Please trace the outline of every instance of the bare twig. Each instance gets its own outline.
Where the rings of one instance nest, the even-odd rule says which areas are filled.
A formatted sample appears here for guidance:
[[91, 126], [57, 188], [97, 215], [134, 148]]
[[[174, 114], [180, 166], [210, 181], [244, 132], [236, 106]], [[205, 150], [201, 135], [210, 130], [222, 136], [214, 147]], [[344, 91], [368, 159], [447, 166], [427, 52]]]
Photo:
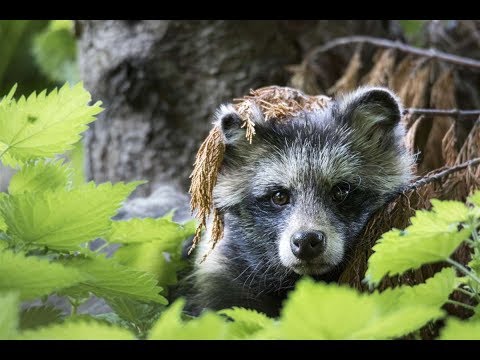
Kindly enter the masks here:
[[313, 48], [305, 57], [305, 61], [309, 63], [317, 54], [328, 51], [336, 47], [346, 45], [357, 43], [366, 43], [381, 47], [396, 49], [403, 52], [425, 57], [431, 59], [435, 59], [456, 65], [468, 67], [480, 70], [480, 61], [473, 59], [459, 56], [437, 50], [432, 48], [428, 49], [417, 48], [398, 41], [394, 41], [381, 38], [366, 36], [350, 36], [346, 37], [340, 37], [328, 42], [321, 46]]
[[464, 169], [468, 167], [473, 166], [480, 164], [480, 157], [479, 157], [455, 166], [446, 168], [439, 172], [429, 176], [424, 177], [417, 181], [409, 185], [406, 190], [413, 190], [432, 182], [436, 181], [446, 176]]
[[447, 116], [459, 118], [477, 117], [480, 116], [480, 110], [470, 110], [448, 109], [437, 109], [415, 108], [407, 108], [403, 110], [403, 115], [411, 114], [416, 115], [420, 115], [443, 116]]

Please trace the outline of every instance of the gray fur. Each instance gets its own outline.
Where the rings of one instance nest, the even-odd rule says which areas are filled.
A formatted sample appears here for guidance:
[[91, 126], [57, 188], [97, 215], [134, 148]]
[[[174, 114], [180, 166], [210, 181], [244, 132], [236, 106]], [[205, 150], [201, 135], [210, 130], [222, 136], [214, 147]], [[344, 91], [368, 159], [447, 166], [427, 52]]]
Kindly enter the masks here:
[[[292, 288], [300, 276], [309, 275], [319, 280], [334, 281], [342, 269], [359, 234], [372, 214], [405, 186], [410, 181], [413, 159], [404, 146], [404, 130], [400, 122], [401, 107], [396, 96], [385, 88], [363, 87], [329, 104], [326, 109], [302, 113], [287, 121], [265, 121], [259, 110], [255, 114], [256, 134], [251, 145], [245, 137], [245, 130], [230, 119], [239, 117], [232, 106], [222, 106], [217, 113], [217, 122], [225, 132], [226, 152], [214, 192], [214, 203], [225, 215], [225, 236], [202, 264], [200, 260], [209, 249], [209, 227], [196, 254], [195, 270], [190, 278], [193, 284], [193, 292], [188, 300], [190, 310], [195, 314], [205, 308], [218, 309], [233, 306], [250, 307], [276, 316], [287, 291]], [[322, 255], [308, 262], [299, 261], [291, 252], [289, 243], [293, 232], [319, 230], [325, 232], [327, 239], [326, 250]], [[290, 193], [291, 203], [278, 209], [270, 202], [270, 195], [280, 188]], [[334, 201], [332, 195], [337, 185], [351, 190], [348, 197], [340, 203]]]

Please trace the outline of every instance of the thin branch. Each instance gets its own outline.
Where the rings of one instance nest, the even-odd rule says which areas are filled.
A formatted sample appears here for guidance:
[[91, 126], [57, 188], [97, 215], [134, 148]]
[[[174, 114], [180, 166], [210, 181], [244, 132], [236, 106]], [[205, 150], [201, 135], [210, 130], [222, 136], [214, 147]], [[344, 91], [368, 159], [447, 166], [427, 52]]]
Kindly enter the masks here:
[[432, 182], [436, 181], [446, 176], [464, 169], [468, 167], [473, 166], [480, 164], [480, 157], [468, 161], [458, 165], [451, 167], [449, 167], [435, 174], [428, 176], [424, 177], [408, 186], [407, 190], [413, 190]]
[[306, 62], [310, 63], [314, 56], [320, 53], [326, 52], [336, 47], [346, 45], [357, 43], [366, 43], [381, 47], [396, 49], [403, 52], [425, 57], [431, 59], [435, 59], [456, 65], [468, 67], [480, 70], [480, 61], [473, 59], [459, 56], [437, 50], [432, 48], [428, 49], [417, 48], [398, 41], [394, 41], [381, 38], [366, 36], [350, 36], [346, 37], [340, 37], [328, 42], [321, 46], [313, 48], [307, 55], [305, 59]]
[[460, 118], [476, 117], [480, 116], [480, 110], [470, 110], [448, 109], [437, 109], [415, 108], [405, 108], [402, 115], [412, 114], [417, 115], [445, 116]]

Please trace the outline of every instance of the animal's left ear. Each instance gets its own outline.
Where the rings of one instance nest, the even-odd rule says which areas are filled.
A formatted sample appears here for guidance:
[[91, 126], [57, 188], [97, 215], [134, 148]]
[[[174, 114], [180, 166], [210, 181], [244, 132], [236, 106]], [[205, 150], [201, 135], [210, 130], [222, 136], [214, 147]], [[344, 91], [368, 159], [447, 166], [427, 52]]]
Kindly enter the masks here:
[[338, 111], [343, 124], [347, 124], [355, 128], [369, 133], [373, 131], [383, 133], [392, 131], [400, 121], [402, 111], [402, 107], [397, 97], [391, 91], [386, 88], [378, 87], [362, 87], [351, 93], [346, 95], [338, 101]]

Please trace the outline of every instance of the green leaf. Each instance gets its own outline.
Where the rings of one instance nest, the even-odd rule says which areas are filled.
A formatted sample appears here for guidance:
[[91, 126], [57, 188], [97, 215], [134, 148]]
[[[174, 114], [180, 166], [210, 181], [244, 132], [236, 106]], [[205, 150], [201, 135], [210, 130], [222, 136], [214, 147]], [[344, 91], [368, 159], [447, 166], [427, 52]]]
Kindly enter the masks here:
[[86, 182], [85, 167], [85, 153], [84, 144], [82, 139], [73, 145], [73, 149], [69, 151], [66, 155], [69, 160], [70, 167], [74, 170], [72, 178], [72, 182], [74, 186], [78, 187]]
[[107, 302], [114, 311], [122, 318], [128, 321], [136, 324], [146, 322], [151, 322], [151, 319], [156, 317], [160, 310], [163, 305], [148, 303], [139, 302], [139, 301], [127, 298], [122, 298], [118, 297], [114, 299], [108, 299]]
[[480, 340], [480, 320], [470, 321], [462, 321], [453, 317], [449, 317], [446, 322], [445, 327], [441, 330], [439, 340]]
[[262, 313], [258, 312], [254, 310], [237, 307], [234, 307], [230, 309], [225, 309], [218, 312], [220, 314], [225, 315], [235, 321], [230, 324], [230, 332], [233, 337], [241, 339], [246, 338], [253, 335], [259, 331], [269, 327], [274, 324], [274, 320]]
[[202, 340], [225, 339], [230, 337], [228, 329], [228, 324], [223, 318], [216, 314], [208, 311], [204, 312], [200, 317], [187, 321], [183, 321], [181, 317], [184, 304], [184, 299], [178, 299], [164, 312], [153, 326], [149, 334], [148, 339], [153, 340], [163, 340], [172, 339], [179, 340], [183, 339], [194, 340]]
[[468, 208], [461, 202], [432, 200], [432, 211], [417, 211], [415, 216], [411, 220], [412, 224], [403, 231], [394, 229], [384, 234], [377, 244], [373, 248], [374, 252], [368, 261], [368, 269], [366, 273], [366, 280], [373, 285], [378, 284], [383, 276], [401, 274], [407, 270], [419, 268], [423, 264], [446, 260], [464, 240], [470, 236], [470, 231], [467, 227], [457, 231], [458, 223], [468, 220]]
[[96, 186], [92, 183], [87, 184], [70, 191], [64, 189], [51, 192], [18, 194], [0, 198], [0, 216], [3, 216], [8, 228], [8, 233], [13, 239], [14, 243], [41, 246], [46, 246], [51, 249], [60, 250], [80, 250], [81, 244], [106, 234], [110, 227], [111, 222], [110, 218], [115, 215], [122, 202], [135, 188], [140, 182], [132, 182], [127, 184], [121, 183], [114, 184], [106, 183]]
[[73, 285], [83, 280], [83, 277], [76, 269], [66, 268], [60, 264], [50, 262], [33, 257], [26, 257], [20, 253], [16, 253], [6, 250], [0, 251], [0, 291], [18, 291], [20, 295], [20, 300], [26, 300], [49, 294], [54, 291]]
[[304, 279], [298, 283], [295, 291], [290, 294], [282, 311], [280, 323], [256, 334], [256, 338], [297, 339], [385, 339], [394, 338], [412, 332], [430, 321], [444, 315], [441, 310], [432, 306], [418, 306], [411, 304], [390, 309], [376, 297], [358, 293], [355, 289], [331, 284], [315, 283], [310, 279]]
[[134, 270], [118, 263], [112, 259], [107, 259], [102, 256], [97, 256], [93, 258], [78, 257], [72, 258], [67, 258], [64, 263], [70, 268], [76, 269], [88, 279], [71, 289], [68, 289], [63, 292], [69, 295], [71, 290], [73, 290], [73, 294], [83, 293], [88, 291], [96, 295], [107, 299], [119, 297], [124, 297], [147, 302], [151, 301], [166, 305], [167, 300], [159, 294], [163, 289], [155, 284], [157, 284], [153, 276], [147, 273]]
[[16, 339], [21, 340], [103, 340], [131, 340], [135, 339], [134, 335], [127, 330], [116, 326], [108, 325], [104, 321], [71, 320], [60, 324], [56, 324], [33, 330], [28, 330], [21, 333]]
[[[2, 232], [3, 230], [3, 232], [7, 231], [7, 226], [3, 217], [0, 212], [0, 232]], [[0, 242], [1, 244], [1, 240]]]
[[54, 322], [57, 322], [62, 319], [62, 311], [52, 306], [45, 305], [47, 306], [39, 306], [31, 307], [22, 311], [20, 315], [20, 329], [22, 330], [35, 328], [47, 325]]
[[66, 189], [70, 179], [72, 170], [67, 166], [62, 164], [64, 160], [51, 161], [39, 160], [30, 162], [29, 162], [19, 171], [12, 176], [9, 186], [9, 193], [13, 195], [28, 192], [40, 192], [49, 190]]
[[380, 293], [376, 292], [372, 295], [379, 303], [383, 312], [392, 311], [398, 308], [412, 306], [430, 306], [436, 308], [443, 306], [448, 299], [450, 294], [454, 291], [458, 284], [456, 274], [453, 268], [448, 267], [443, 269], [430, 278], [423, 284], [412, 286], [405, 285], [394, 288], [388, 288]]
[[0, 340], [5, 340], [13, 338], [17, 334], [18, 322], [18, 313], [19, 303], [18, 294], [13, 292], [0, 292]]
[[183, 262], [177, 261], [168, 256], [164, 252], [166, 247], [160, 242], [155, 242], [151, 243], [143, 243], [125, 246], [118, 249], [114, 256], [117, 261], [122, 264], [137, 270], [152, 274], [162, 287], [166, 287], [177, 283], [177, 271], [182, 267]]
[[52, 21], [50, 26], [44, 31], [34, 38], [33, 47], [33, 55], [40, 69], [46, 76], [52, 80], [60, 82], [68, 81], [69, 83], [76, 82], [80, 78], [76, 58], [77, 47], [73, 32], [71, 30], [71, 20], [69, 24], [64, 22]]
[[132, 219], [125, 221], [116, 221], [112, 223], [112, 228], [107, 238], [108, 242], [128, 244], [150, 242], [155, 241], [162, 242], [166, 252], [170, 248], [177, 246], [180, 241], [193, 234], [194, 230], [190, 222], [185, 225], [178, 224], [166, 218], [154, 219], [148, 217], [143, 219]]
[[95, 116], [102, 110], [99, 102], [91, 106], [86, 105], [92, 99], [89, 94], [80, 83], [72, 87], [67, 84], [59, 90], [55, 89], [47, 95], [45, 90], [37, 96], [34, 92], [26, 99], [23, 95], [17, 102], [13, 99], [9, 101], [8, 105], [0, 106], [0, 158], [4, 164], [12, 166], [22, 164], [31, 159], [52, 157], [69, 149], [80, 139], [80, 134], [87, 129], [87, 124], [95, 120]]

